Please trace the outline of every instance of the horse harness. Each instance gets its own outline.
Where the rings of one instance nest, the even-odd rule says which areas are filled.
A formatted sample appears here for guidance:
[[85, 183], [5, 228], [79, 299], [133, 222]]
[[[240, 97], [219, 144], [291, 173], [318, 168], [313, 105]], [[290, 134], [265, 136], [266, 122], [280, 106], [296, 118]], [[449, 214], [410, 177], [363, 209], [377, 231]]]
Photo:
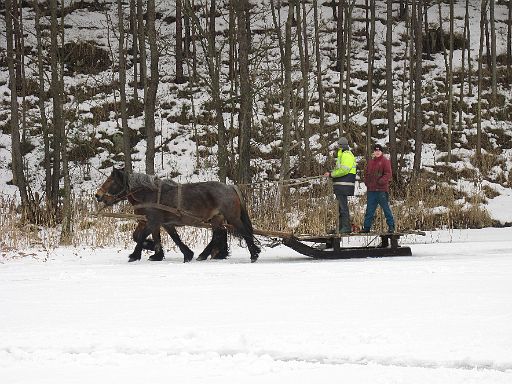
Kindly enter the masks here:
[[173, 214], [179, 217], [187, 217], [194, 220], [196, 222], [204, 222], [203, 219], [187, 211], [182, 208], [182, 191], [183, 185], [177, 182], [177, 188], [176, 207], [171, 207], [167, 205], [161, 203], [162, 185], [163, 184], [161, 180], [158, 180], [157, 198], [155, 203], [144, 203], [133, 205], [134, 209], [138, 209], [151, 208], [165, 211]]

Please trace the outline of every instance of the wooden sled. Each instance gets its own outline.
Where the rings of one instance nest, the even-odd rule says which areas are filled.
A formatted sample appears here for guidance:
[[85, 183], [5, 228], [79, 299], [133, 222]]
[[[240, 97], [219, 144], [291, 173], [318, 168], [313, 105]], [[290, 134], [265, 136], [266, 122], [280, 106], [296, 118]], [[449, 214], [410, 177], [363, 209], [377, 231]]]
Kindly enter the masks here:
[[[280, 242], [286, 246], [306, 256], [318, 259], [343, 259], [358, 258], [379, 257], [412, 256], [411, 247], [399, 246], [399, 238], [405, 235], [425, 235], [425, 233], [420, 231], [408, 231], [392, 233], [359, 233], [343, 234], [321, 235], [296, 235], [289, 233], [281, 232], [274, 232], [271, 234], [261, 231], [255, 230], [257, 234], [280, 238]], [[365, 236], [368, 240], [366, 246], [352, 247], [345, 247], [341, 245], [341, 239], [356, 236]], [[375, 241], [381, 239], [377, 245], [371, 246]]]

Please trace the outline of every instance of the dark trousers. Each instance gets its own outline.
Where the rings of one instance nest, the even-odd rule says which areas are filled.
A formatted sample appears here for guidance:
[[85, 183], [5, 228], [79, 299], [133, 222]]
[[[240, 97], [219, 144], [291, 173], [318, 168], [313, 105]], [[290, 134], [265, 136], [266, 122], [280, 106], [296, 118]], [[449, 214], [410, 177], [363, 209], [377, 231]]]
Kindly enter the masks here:
[[380, 205], [383, 210], [389, 230], [395, 230], [395, 224], [394, 220], [389, 204], [389, 196], [388, 192], [373, 191], [369, 191], [367, 194], [367, 204], [365, 216], [363, 230], [370, 230], [374, 219], [376, 208]]
[[339, 213], [339, 228], [340, 232], [351, 232], [351, 222], [349, 209], [348, 202], [348, 195], [347, 195], [335, 190], [335, 194], [338, 201]]

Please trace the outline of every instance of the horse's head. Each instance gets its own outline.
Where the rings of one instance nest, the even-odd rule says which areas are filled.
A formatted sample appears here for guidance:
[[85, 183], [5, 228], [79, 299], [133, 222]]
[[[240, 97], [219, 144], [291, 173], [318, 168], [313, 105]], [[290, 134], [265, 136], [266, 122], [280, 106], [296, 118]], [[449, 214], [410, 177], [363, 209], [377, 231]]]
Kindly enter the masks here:
[[125, 199], [128, 193], [128, 189], [127, 176], [126, 172], [122, 169], [113, 168], [112, 173], [100, 187], [97, 191], [95, 195], [97, 202], [103, 202], [105, 205], [110, 206], [120, 201]]

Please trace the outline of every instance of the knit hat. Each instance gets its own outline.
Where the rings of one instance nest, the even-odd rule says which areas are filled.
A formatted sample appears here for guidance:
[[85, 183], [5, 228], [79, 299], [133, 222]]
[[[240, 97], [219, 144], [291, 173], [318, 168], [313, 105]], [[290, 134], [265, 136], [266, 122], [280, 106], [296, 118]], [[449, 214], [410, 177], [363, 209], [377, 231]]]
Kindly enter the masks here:
[[345, 137], [340, 137], [338, 141], [339, 145], [342, 149], [347, 149], [349, 148], [348, 141]]
[[373, 149], [376, 150], [378, 149], [379, 150], [382, 152], [383, 152], [383, 147], [382, 145], [377, 143], [378, 144], [374, 144]]

